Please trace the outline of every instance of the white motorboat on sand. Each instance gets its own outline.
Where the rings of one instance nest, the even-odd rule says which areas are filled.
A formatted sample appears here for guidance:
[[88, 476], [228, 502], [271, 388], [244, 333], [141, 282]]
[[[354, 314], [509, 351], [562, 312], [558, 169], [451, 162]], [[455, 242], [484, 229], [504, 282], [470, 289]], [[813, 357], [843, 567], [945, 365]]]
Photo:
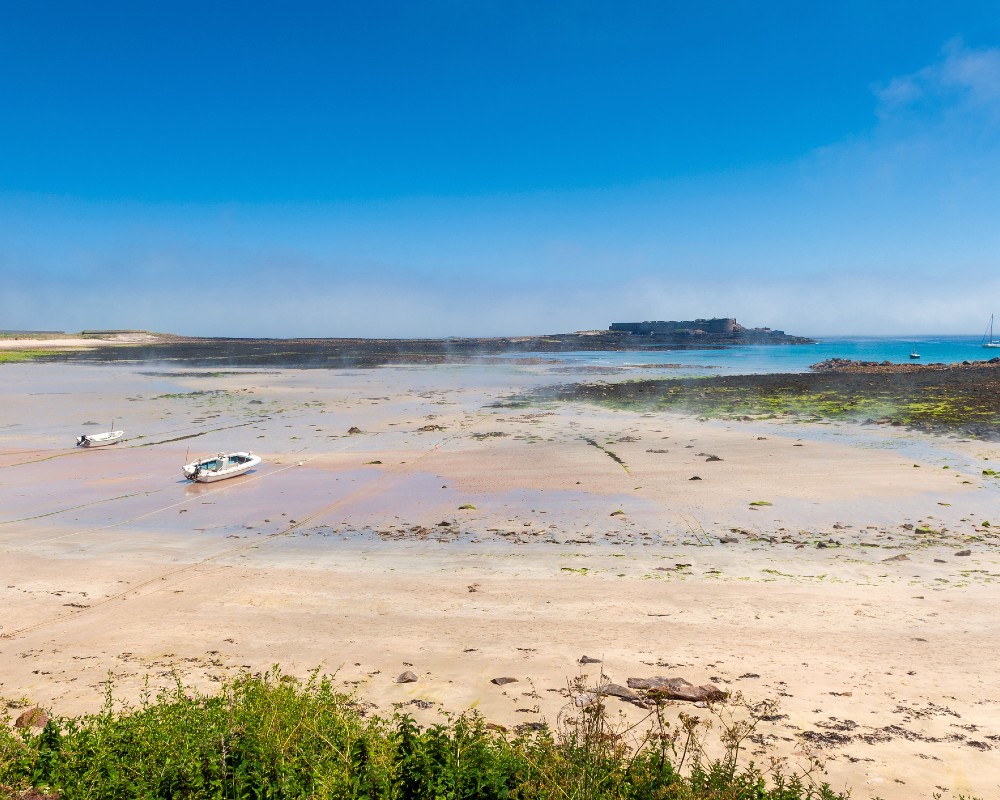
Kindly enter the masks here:
[[194, 482], [207, 483], [222, 480], [244, 474], [261, 463], [263, 459], [249, 452], [224, 453], [187, 464], [183, 468], [184, 477]]
[[77, 440], [76, 445], [80, 447], [96, 447], [116, 444], [122, 440], [124, 435], [124, 431], [118, 430], [96, 434], [80, 435]]

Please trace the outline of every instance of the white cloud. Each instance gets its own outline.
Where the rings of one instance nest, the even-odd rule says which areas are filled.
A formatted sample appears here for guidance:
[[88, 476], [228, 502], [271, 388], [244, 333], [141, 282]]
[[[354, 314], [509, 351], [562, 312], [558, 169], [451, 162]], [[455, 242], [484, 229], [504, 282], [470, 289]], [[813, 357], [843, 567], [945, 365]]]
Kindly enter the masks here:
[[899, 76], [873, 88], [878, 100], [878, 116], [884, 121], [891, 121], [903, 114], [912, 123], [911, 112], [918, 111], [931, 117], [946, 118], [957, 114], [963, 116], [971, 112], [986, 112], [985, 118], [995, 122], [1000, 112], [1000, 48], [967, 49], [960, 40], [953, 40], [945, 46], [938, 61], [910, 74]]

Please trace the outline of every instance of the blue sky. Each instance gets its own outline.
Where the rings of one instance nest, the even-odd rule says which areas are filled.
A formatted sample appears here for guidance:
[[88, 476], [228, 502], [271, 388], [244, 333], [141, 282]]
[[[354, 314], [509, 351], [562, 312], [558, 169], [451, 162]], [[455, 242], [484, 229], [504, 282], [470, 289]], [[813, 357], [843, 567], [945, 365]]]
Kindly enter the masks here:
[[977, 332], [1000, 306], [1000, 4], [993, 2], [688, 3], [544, 3], [452, 0], [388, 3], [83, 3], [13, 0], [0, 13], [0, 328], [136, 327], [209, 335], [405, 336], [519, 334], [604, 327], [614, 320], [723, 315], [806, 334]]

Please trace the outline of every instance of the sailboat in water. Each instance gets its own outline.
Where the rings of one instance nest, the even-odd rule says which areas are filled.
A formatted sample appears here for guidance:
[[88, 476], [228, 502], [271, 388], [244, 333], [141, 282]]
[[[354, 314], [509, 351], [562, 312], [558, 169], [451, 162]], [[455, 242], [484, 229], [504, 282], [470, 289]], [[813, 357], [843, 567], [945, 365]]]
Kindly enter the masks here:
[[991, 314], [989, 326], [987, 333], [985, 334], [981, 343], [981, 346], [985, 348], [1000, 348], [1000, 340], [995, 339], [993, 331], [994, 315]]

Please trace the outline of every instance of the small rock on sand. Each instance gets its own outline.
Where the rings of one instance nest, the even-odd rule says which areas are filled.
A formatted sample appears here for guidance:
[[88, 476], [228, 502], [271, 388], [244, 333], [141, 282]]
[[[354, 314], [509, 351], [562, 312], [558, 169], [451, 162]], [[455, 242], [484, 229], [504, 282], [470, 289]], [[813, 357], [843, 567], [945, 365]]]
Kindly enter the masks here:
[[970, 549], [966, 549], [956, 552], [954, 555], [958, 557], [972, 556], [972, 552]]
[[396, 679], [396, 683], [412, 683], [417, 681], [418, 679], [417, 675], [411, 671], [405, 671], [399, 675]]
[[702, 479], [701, 477], [697, 476], [691, 476], [693, 477], [689, 478], [689, 481], [701, 481]]
[[897, 554], [899, 555], [889, 557], [882, 560], [883, 562], [887, 562], [906, 561], [910, 560], [906, 554]]
[[582, 664], [586, 664], [601, 663], [601, 659], [592, 658], [586, 655], [584, 655], [579, 659], [578, 663]]
[[352, 427], [348, 429], [348, 434], [360, 434], [362, 433], [361, 429], [355, 426], [352, 426]]
[[491, 684], [492, 683], [499, 686], [505, 685], [511, 683], [518, 682], [518, 679], [511, 677], [498, 677], [491, 680]]

